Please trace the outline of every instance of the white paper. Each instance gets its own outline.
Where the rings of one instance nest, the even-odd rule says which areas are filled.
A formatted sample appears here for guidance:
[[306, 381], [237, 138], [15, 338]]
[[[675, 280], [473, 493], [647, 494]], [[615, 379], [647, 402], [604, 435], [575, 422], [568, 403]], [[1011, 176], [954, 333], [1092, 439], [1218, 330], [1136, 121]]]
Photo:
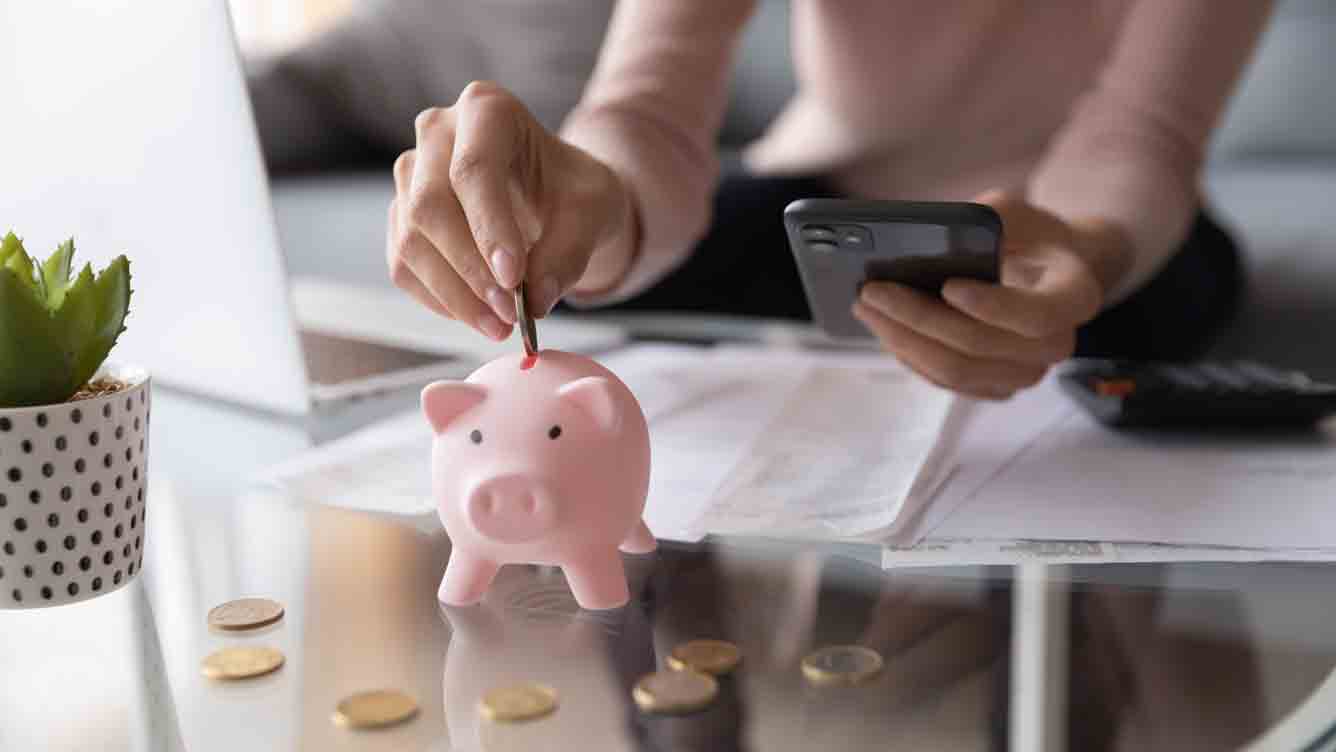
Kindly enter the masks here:
[[985, 540], [1080, 540], [1220, 546], [1259, 549], [1320, 549], [1336, 547], [1336, 425], [1306, 437], [1246, 434], [1199, 435], [1117, 431], [1099, 424], [1068, 402], [1051, 380], [1038, 388], [1040, 396], [1064, 406], [1062, 417], [970, 496], [928, 533], [931, 538]]
[[942, 438], [951, 445], [942, 451], [950, 456], [949, 472], [938, 493], [923, 503], [921, 512], [902, 521], [900, 528], [888, 537], [889, 542], [902, 548], [922, 541], [945, 522], [960, 506], [999, 473], [1031, 443], [1036, 440], [1070, 412], [1070, 405], [1063, 399], [1053, 399], [1053, 393], [1046, 388], [1024, 390], [1007, 402], [991, 402], [962, 399], [956, 409], [958, 426], [953, 434]]
[[698, 540], [711, 531], [698, 525], [724, 482], [745, 455], [759, 434], [794, 391], [798, 374], [790, 373], [762, 379], [742, 365], [712, 359], [708, 365], [700, 363], [663, 372], [686, 397], [673, 408], [650, 419], [652, 460], [650, 492], [644, 516], [655, 537], [682, 540]]
[[924, 382], [885, 357], [845, 356], [834, 359], [809, 354], [755, 357], [723, 351], [719, 356], [744, 365], [764, 380], [776, 373], [800, 375], [783, 407], [766, 426], [696, 526], [713, 534], [848, 539], [882, 535], [896, 523], [917, 480], [941, 472], [933, 458], [953, 396]]
[[301, 501], [411, 519], [420, 527], [437, 528], [430, 491], [429, 458], [432, 437], [427, 424], [418, 411], [409, 411], [364, 428], [312, 450], [290, 461], [270, 468], [256, 480], [259, 484], [279, 487]]
[[1028, 540], [946, 539], [930, 538], [909, 546], [886, 545], [882, 552], [882, 568], [929, 566], [1016, 565], [1027, 563], [1062, 564], [1202, 562], [1321, 562], [1336, 561], [1336, 548], [1282, 548], [1266, 549], [1219, 546], [1184, 546], [1150, 543], [1067, 540]]

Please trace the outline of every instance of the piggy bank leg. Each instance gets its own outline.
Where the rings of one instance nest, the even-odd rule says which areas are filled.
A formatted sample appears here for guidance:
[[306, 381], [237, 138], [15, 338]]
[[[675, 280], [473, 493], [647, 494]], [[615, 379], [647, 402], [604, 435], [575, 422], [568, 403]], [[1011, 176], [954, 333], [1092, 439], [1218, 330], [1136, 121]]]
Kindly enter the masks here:
[[574, 596], [581, 607], [587, 610], [602, 610], [618, 608], [625, 605], [629, 599], [629, 592], [621, 558], [615, 549], [610, 549], [603, 553], [589, 556], [580, 561], [563, 565], [563, 569]]
[[657, 547], [657, 541], [643, 520], [638, 521], [621, 545], [620, 550], [625, 553], [632, 554], [645, 554], [653, 552]]
[[445, 604], [455, 606], [467, 606], [479, 602], [494, 578], [499, 568], [495, 562], [480, 558], [456, 549], [451, 552], [449, 561], [438, 591], [438, 599]]

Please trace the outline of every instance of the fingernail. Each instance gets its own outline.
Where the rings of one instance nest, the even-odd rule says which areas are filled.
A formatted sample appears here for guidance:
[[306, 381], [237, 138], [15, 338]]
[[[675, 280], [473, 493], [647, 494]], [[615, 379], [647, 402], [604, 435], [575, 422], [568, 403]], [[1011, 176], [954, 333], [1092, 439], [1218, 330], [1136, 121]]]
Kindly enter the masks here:
[[893, 306], [892, 296], [887, 288], [879, 285], [880, 286], [864, 286], [860, 294], [860, 298], [864, 304], [883, 311], [884, 312], [889, 311]]
[[968, 307], [976, 300], [976, 291], [971, 285], [958, 283], [954, 284], [949, 283], [942, 288], [942, 296], [949, 303], [958, 307]]
[[486, 291], [486, 298], [496, 314], [505, 322], [511, 324], [515, 323], [515, 313], [513, 296], [505, 294], [499, 287], [493, 286]]
[[498, 248], [492, 253], [491, 260], [493, 271], [499, 283], [508, 288], [512, 288], [518, 284], [518, 265], [516, 256], [511, 252], [505, 249]]
[[542, 281], [540, 285], [540, 297], [546, 307], [544, 314], [550, 313], [555, 306], [559, 299], [560, 293], [559, 285], [556, 279], [551, 276], [547, 276]]
[[479, 326], [486, 335], [497, 341], [504, 340], [509, 334], [510, 327], [494, 316], [490, 314], [483, 314], [479, 319]]

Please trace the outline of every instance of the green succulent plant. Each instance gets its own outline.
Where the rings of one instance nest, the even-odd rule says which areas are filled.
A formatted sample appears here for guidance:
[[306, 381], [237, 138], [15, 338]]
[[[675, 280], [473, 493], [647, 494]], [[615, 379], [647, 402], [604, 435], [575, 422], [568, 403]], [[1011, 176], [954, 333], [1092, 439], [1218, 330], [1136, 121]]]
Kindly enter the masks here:
[[44, 263], [38, 264], [27, 254], [20, 239], [11, 232], [0, 241], [0, 408], [60, 403], [76, 393], [95, 374], [123, 331], [131, 294], [129, 263], [125, 256], [119, 256], [95, 276], [89, 263], [72, 278], [74, 247], [72, 239], [62, 243]]

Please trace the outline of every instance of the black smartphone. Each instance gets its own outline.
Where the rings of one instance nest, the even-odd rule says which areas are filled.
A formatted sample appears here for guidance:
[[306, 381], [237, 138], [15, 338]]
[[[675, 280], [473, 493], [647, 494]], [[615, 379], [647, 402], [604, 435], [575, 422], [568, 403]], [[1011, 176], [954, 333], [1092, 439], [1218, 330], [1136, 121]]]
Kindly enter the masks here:
[[998, 281], [1002, 226], [1000, 217], [990, 206], [961, 202], [927, 202], [803, 199], [789, 204], [784, 211], [785, 227], [814, 319], [826, 334], [837, 339], [858, 339], [872, 336], [850, 310], [864, 282], [871, 280], [893, 281], [936, 295], [948, 278], [961, 277], [993, 282]]

